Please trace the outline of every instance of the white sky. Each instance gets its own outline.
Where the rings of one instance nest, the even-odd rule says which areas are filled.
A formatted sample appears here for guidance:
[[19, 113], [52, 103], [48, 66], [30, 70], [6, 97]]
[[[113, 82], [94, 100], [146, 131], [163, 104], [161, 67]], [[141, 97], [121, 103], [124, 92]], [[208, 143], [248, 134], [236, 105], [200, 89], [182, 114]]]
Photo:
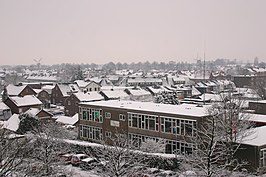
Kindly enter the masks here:
[[45, 64], [66, 63], [92, 63], [122, 62], [169, 61], [184, 61], [193, 62], [197, 55], [202, 58], [204, 50], [204, 42], [206, 47], [206, 60], [212, 60], [218, 58], [238, 59], [243, 61], [252, 60], [257, 56], [261, 62], [266, 60], [266, 0], [0, 0], [0, 64], [34, 64], [33, 59], [43, 58], [41, 62]]

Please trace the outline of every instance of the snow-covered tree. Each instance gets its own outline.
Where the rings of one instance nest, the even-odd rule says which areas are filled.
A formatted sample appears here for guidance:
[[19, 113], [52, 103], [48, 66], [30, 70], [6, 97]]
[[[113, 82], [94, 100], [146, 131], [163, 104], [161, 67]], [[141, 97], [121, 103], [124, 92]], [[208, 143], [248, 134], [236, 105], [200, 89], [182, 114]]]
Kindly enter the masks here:
[[[146, 165], [145, 156], [142, 151], [132, 150], [135, 148], [132, 142], [128, 139], [126, 135], [122, 134], [115, 134], [114, 137], [113, 137], [102, 143], [103, 144], [102, 148], [99, 148], [96, 153], [95, 151], [94, 153], [98, 160], [99, 161], [106, 162], [103, 168], [107, 176], [117, 176], [115, 177], [128, 176], [135, 175], [141, 172], [142, 168]], [[113, 145], [108, 145], [111, 144]]]
[[25, 134], [26, 132], [37, 131], [40, 125], [40, 124], [39, 120], [29, 114], [25, 113], [23, 113], [19, 115], [20, 122], [19, 125], [17, 132], [17, 133], [21, 134]]
[[154, 97], [154, 102], [156, 103], [171, 104], [175, 105], [179, 104], [178, 97], [178, 96], [177, 92], [168, 92], [162, 91], [164, 92], [161, 92], [157, 95]]
[[248, 119], [249, 119], [248, 114], [243, 113], [241, 108], [244, 103], [243, 100], [230, 98], [230, 94], [228, 98], [228, 96], [222, 98], [222, 102], [213, 104], [211, 108], [208, 110], [209, 116], [202, 124], [198, 129], [196, 135], [192, 140], [194, 143], [194, 149], [192, 155], [185, 156], [185, 160], [191, 165], [190, 169], [193, 168], [197, 168], [201, 175], [208, 176], [206, 177], [218, 176], [225, 173], [230, 173], [236, 170], [240, 170], [247, 163], [237, 159], [236, 154], [237, 150], [238, 150], [243, 139], [252, 133], [250, 127], [252, 126]]
[[153, 139], [147, 138], [149, 139], [147, 139], [143, 142], [142, 142], [140, 146], [140, 150], [145, 152], [152, 153], [165, 153], [165, 140], [161, 139], [160, 139], [157, 141]]
[[28, 168], [27, 169], [25, 173], [32, 175], [54, 175], [63, 170], [57, 165], [61, 164], [59, 154], [69, 151], [69, 147], [63, 140], [63, 138], [67, 138], [68, 133], [65, 129], [54, 122], [47, 122], [41, 126], [38, 130], [38, 132], [35, 132], [32, 137], [31, 143], [32, 153], [30, 154], [30, 158], [34, 160], [34, 163]]
[[30, 150], [28, 147], [28, 140], [24, 137], [19, 135], [13, 134], [12, 134], [1, 127], [0, 128], [0, 176], [3, 177], [12, 175], [14, 173], [19, 170], [19, 169], [22, 165]]

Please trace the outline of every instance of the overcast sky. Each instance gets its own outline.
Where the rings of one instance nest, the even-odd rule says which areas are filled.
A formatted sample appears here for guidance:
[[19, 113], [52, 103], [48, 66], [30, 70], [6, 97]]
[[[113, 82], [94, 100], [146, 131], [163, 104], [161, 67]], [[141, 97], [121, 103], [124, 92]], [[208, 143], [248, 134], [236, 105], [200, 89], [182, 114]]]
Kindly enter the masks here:
[[71, 63], [90, 63], [125, 62], [129, 63], [143, 61], [184, 61], [193, 62], [196, 57], [203, 58], [204, 48], [206, 52], [206, 60], [212, 60], [218, 58], [227, 58], [245, 61], [252, 60], [257, 56], [261, 62], [266, 60], [266, 0], [0, 0], [0, 65], [7, 64], [34, 64], [33, 59], [42, 58], [42, 64]]

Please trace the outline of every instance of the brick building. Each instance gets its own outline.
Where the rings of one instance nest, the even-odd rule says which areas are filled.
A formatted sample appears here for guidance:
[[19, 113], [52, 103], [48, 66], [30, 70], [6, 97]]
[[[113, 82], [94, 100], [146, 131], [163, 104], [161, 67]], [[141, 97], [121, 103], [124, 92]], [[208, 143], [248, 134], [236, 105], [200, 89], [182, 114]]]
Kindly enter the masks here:
[[118, 132], [127, 134], [130, 139], [140, 143], [144, 141], [148, 138], [151, 138], [155, 140], [161, 138], [166, 140], [166, 153], [172, 153], [176, 150], [181, 153], [185, 152], [190, 153], [193, 148], [193, 144], [189, 141], [189, 137], [195, 136], [195, 130], [208, 115], [206, 115], [205, 107], [197, 107], [197, 105], [181, 104], [183, 105], [170, 105], [158, 104], [147, 102], [119, 101], [121, 100], [112, 100], [108, 101], [103, 101], [84, 103], [79, 104], [79, 139], [98, 142], [104, 138], [107, 138]]

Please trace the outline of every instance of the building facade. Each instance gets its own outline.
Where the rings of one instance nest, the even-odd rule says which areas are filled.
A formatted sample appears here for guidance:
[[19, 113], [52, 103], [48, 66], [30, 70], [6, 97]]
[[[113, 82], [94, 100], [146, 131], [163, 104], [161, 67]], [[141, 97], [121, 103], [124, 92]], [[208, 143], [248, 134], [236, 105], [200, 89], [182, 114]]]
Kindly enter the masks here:
[[79, 139], [97, 142], [112, 136], [117, 133], [127, 134], [129, 139], [131, 139], [139, 145], [148, 138], [156, 140], [164, 139], [166, 143], [165, 149], [167, 154], [176, 152], [183, 153], [191, 153], [193, 149], [193, 143], [189, 140], [195, 135], [197, 128], [201, 123], [203, 119], [207, 117], [205, 107], [198, 107], [195, 105], [182, 104], [184, 105], [166, 105], [147, 102], [121, 101], [117, 100], [112, 100], [106, 101], [84, 103], [79, 103]]

